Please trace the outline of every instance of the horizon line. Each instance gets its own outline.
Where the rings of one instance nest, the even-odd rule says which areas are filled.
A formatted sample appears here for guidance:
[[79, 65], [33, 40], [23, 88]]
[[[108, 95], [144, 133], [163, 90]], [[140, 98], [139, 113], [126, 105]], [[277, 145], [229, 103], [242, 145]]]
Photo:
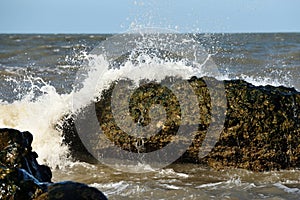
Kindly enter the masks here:
[[[37, 34], [46, 35], [51, 35], [49, 34], [58, 35], [68, 35], [66, 34], [73, 35], [85, 35], [83, 34], [90, 35], [112, 35], [128, 33], [128, 32], [124, 31], [126, 32], [0, 32], [1, 35], [7, 34], [5, 35], [14, 34], [28, 34], [35, 35], [33, 34], [39, 35]], [[211, 31], [203, 32], [192, 32], [194, 31], [188, 32], [170, 32], [168, 33], [185, 34], [268, 34], [290, 33], [300, 33], [300, 29], [299, 31], [235, 31], [231, 32], [227, 31], [221, 32], [216, 31], [216, 32]]]

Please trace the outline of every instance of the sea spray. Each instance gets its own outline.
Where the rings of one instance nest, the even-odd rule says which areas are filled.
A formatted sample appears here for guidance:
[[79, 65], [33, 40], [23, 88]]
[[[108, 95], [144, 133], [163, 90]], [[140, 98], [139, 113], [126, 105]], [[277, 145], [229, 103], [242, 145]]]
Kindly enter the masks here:
[[[19, 75], [15, 77], [9, 77], [5, 80], [14, 88], [13, 92], [17, 97], [11, 102], [2, 101], [0, 105], [0, 127], [15, 128], [24, 131], [29, 131], [34, 135], [33, 147], [39, 156], [38, 161], [46, 164], [54, 168], [58, 166], [62, 167], [66, 165], [69, 155], [68, 146], [64, 144], [61, 130], [59, 128], [63, 116], [72, 112], [76, 115], [76, 113], [95, 100], [99, 92], [109, 87], [109, 83], [117, 79], [122, 75], [126, 74], [130, 74], [132, 79], [138, 81], [146, 77], [142, 70], [143, 66], [135, 67], [131, 62], [126, 62], [124, 67], [120, 69], [110, 69], [107, 61], [103, 55], [89, 55], [81, 53], [80, 57], [83, 63], [80, 67], [86, 74], [85, 79], [80, 80], [80, 88], [75, 86], [73, 92], [65, 94], [59, 94], [51, 84], [46, 82], [42, 78], [24, 74], [22, 79]], [[160, 74], [156, 72], [164, 65], [157, 66], [155, 58], [148, 58], [147, 62], [144, 66], [149, 68], [147, 74], [149, 78], [150, 75], [154, 79], [159, 80], [166, 76], [171, 69], [175, 73], [172, 75], [178, 75], [182, 74], [185, 77], [195, 73], [192, 68], [187, 67], [181, 62], [175, 62], [163, 63], [166, 68], [165, 73]], [[101, 79], [106, 81], [99, 85], [97, 71], [101, 68], [106, 70]], [[75, 92], [80, 98], [78, 107], [73, 107], [73, 96]], [[91, 94], [92, 91], [96, 96], [90, 96], [85, 94]], [[127, 73], [132, 71], [136, 69], [136, 73]], [[98, 87], [94, 86], [98, 81]]]
[[[134, 32], [116, 35], [104, 41], [92, 51], [91, 55], [107, 60], [107, 65], [96, 65], [96, 69], [88, 69], [84, 68], [77, 73], [78, 77], [74, 85], [82, 85], [84, 90], [83, 80], [93, 79], [98, 76], [98, 82], [92, 89], [87, 88], [87, 93], [81, 93], [81, 89], [74, 93], [73, 104], [76, 109], [82, 107], [82, 95], [92, 97], [98, 97], [97, 103], [102, 100], [104, 89], [113, 89], [110, 104], [103, 109], [111, 108], [117, 127], [109, 127], [109, 124], [99, 127], [98, 116], [102, 116], [104, 111], [100, 110], [91, 103], [88, 109], [82, 111], [83, 115], [74, 120], [75, 129], [83, 144], [94, 157], [103, 163], [113, 167], [116, 163], [111, 164], [111, 156], [116, 152], [122, 151], [120, 157], [122, 161], [136, 164], [140, 162], [151, 165], [155, 163], [156, 167], [162, 167], [172, 163], [181, 156], [191, 143], [193, 138], [191, 134], [197, 130], [199, 115], [197, 103], [198, 101], [194, 90], [188, 81], [191, 77], [214, 76], [219, 76], [217, 67], [209, 55], [197, 41], [185, 34], [175, 34], [168, 32], [170, 30], [161, 30], [150, 28], [143, 30], [134, 30]], [[134, 95], [134, 91], [148, 85], [146, 84], [164, 86], [176, 96], [181, 112], [177, 117], [181, 119], [181, 123], [175, 123], [177, 128], [173, 134], [180, 138], [185, 138], [185, 142], [175, 140], [155, 151], [146, 153], [136, 154], [129, 149], [124, 151], [111, 146], [103, 151], [102, 150], [112, 138], [107, 137], [104, 142], [102, 131], [117, 128], [132, 136], [132, 132], [136, 132], [136, 124], [128, 112], [130, 99]], [[212, 108], [210, 112], [214, 118], [218, 114], [218, 122], [208, 126], [209, 140], [205, 139], [201, 148], [205, 148], [200, 157], [204, 157], [214, 145], [217, 140], [223, 124], [226, 103], [226, 99], [222, 82], [204, 78], [207, 86], [210, 91], [217, 88], [211, 95]], [[164, 136], [159, 132], [164, 128], [169, 129], [170, 125], [159, 126], [164, 123], [164, 115], [160, 112], [156, 112], [157, 120], [151, 117], [149, 124], [145, 123], [142, 128], [138, 137], [148, 137], [156, 135]], [[165, 102], [163, 108], [168, 114], [172, 113], [167, 105], [171, 105], [175, 102]], [[141, 112], [149, 109], [150, 115], [154, 108], [135, 108]], [[163, 102], [159, 100], [153, 104], [159, 104], [162, 109]], [[159, 94], [160, 99], [165, 99], [165, 94]], [[122, 134], [113, 133], [117, 137], [123, 137]], [[215, 105], [219, 105], [219, 110], [215, 109]], [[127, 86], [127, 81], [133, 82]], [[122, 92], [117, 89], [120, 85]], [[193, 115], [189, 112], [193, 108]], [[221, 97], [222, 101], [216, 102]], [[175, 101], [171, 97], [169, 101]], [[146, 103], [142, 100], [141, 105]], [[92, 76], [87, 75], [92, 72]]]
[[[42, 85], [35, 85], [35, 80], [31, 77], [26, 77], [29, 79], [24, 79], [25, 82], [31, 82], [30, 86], [31, 90], [19, 100], [15, 100], [13, 103], [1, 102], [0, 107], [0, 127], [14, 128], [23, 131], [28, 131], [32, 133], [34, 139], [32, 144], [34, 151], [37, 151], [39, 156], [38, 160], [40, 163], [44, 163], [52, 167], [64, 166], [68, 156], [68, 147], [62, 143], [61, 133], [55, 129], [55, 124], [61, 119], [62, 115], [70, 110], [71, 94], [65, 94], [62, 95], [57, 93], [54, 87], [44, 82]], [[37, 97], [35, 95], [35, 90], [42, 94]], [[24, 90], [29, 88], [20, 88], [20, 90], [24, 89]]]

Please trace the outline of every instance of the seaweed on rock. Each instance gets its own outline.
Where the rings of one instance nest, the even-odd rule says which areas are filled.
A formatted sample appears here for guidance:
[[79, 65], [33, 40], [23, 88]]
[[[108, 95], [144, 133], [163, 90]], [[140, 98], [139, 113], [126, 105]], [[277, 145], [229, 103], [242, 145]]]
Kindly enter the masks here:
[[[176, 162], [186, 162], [201, 163], [217, 169], [228, 168], [242, 168], [255, 171], [262, 171], [300, 168], [300, 94], [293, 88], [266, 86], [255, 86], [242, 80], [227, 80], [221, 82], [213, 78], [200, 78], [192, 77], [189, 82], [198, 98], [199, 109], [189, 108], [190, 116], [199, 116], [198, 123], [198, 131], [194, 135], [193, 143]], [[119, 127], [114, 118], [112, 111], [112, 92], [117, 82], [99, 95], [99, 100], [88, 109], [95, 109], [99, 124], [98, 130], [102, 131], [106, 137], [121, 149], [133, 152], [150, 152], [162, 148], [170, 142], [184, 142], [185, 138], [176, 137], [176, 132], [179, 126], [182, 126], [180, 105], [174, 94], [162, 85], [155, 83], [144, 84], [135, 91], [130, 98], [129, 110], [132, 120], [137, 123], [141, 115], [143, 120], [141, 125], [145, 126], [150, 123], [149, 112], [151, 106], [159, 104], [166, 110], [166, 122], [157, 126], [162, 126], [161, 130], [156, 134], [148, 138], [144, 138], [144, 148], [137, 149], [138, 138], [131, 136]], [[206, 135], [211, 122], [218, 122], [218, 116], [213, 118], [210, 92], [215, 92], [210, 90], [204, 80], [209, 80], [220, 83], [224, 88], [213, 88], [217, 91], [224, 89], [226, 95], [225, 99], [217, 99], [216, 110], [225, 111], [225, 120], [222, 130], [219, 134], [219, 139], [207, 156], [199, 158], [199, 150]], [[76, 148], [76, 154], [84, 153], [72, 141], [79, 141], [74, 121], [84, 119], [89, 111], [84, 110], [70, 122], [65, 123], [63, 129], [64, 135], [70, 146], [71, 150]], [[94, 150], [108, 148], [101, 144], [101, 138], [91, 134], [90, 139], [93, 143], [89, 152]], [[117, 98], [122, 99], [124, 94], [120, 91]], [[226, 102], [226, 108], [221, 107]], [[200, 111], [200, 115], [194, 112]]]

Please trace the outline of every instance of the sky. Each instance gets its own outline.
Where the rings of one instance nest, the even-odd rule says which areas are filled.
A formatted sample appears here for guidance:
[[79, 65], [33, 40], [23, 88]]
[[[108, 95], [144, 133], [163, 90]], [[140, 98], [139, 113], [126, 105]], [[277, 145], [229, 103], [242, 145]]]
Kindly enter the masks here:
[[300, 32], [300, 0], [0, 0], [0, 33], [120, 33], [125, 32], [133, 28], [146, 27], [155, 27], [166, 28], [180, 32]]

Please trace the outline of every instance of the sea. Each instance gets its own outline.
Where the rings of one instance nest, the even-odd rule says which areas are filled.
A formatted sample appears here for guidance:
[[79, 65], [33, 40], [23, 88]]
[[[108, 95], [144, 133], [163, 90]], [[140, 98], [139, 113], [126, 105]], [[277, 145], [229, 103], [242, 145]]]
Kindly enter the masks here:
[[[213, 76], [220, 80], [242, 79], [255, 85], [267, 85], [292, 87], [300, 92], [300, 33], [207, 33], [191, 34], [165, 33], [152, 35], [150, 40], [147, 34], [141, 34], [143, 46], [150, 49], [156, 47], [153, 43], [171, 47], [173, 38], [182, 39], [180, 45], [174, 43], [174, 48], [166, 48], [177, 52], [182, 52], [190, 58], [195, 57], [192, 46], [197, 46], [214, 65], [214, 70], [210, 72], [202, 62], [195, 66], [189, 62], [178, 59], [168, 59], [161, 62], [161, 57], [153, 56], [153, 51], [146, 51], [136, 56], [140, 59], [138, 63], [125, 60], [126, 64], [114, 67], [110, 64], [111, 60], [135, 48], [130, 42], [133, 38], [128, 34], [0, 34], [0, 128], [8, 127], [31, 132], [34, 138], [32, 146], [34, 151], [38, 152], [38, 163], [50, 166], [52, 170], [54, 182], [70, 180], [85, 183], [102, 191], [110, 199], [158, 199], [162, 200], [181, 199], [229, 199], [233, 200], [244, 199], [288, 200], [300, 200], [300, 169], [263, 172], [254, 172], [242, 169], [215, 170], [205, 166], [189, 163], [172, 163], [161, 168], [154, 168], [147, 164], [141, 163], [129, 167], [133, 170], [128, 172], [128, 166], [116, 163], [114, 167], [108, 166], [104, 163], [88, 163], [75, 160], [70, 155], [70, 147], [63, 142], [62, 130], [58, 128], [64, 115], [75, 113], [95, 99], [93, 93], [101, 91], [114, 80], [129, 74], [131, 79], [135, 81], [150, 79], [160, 80], [171, 74], [185, 78], [192, 76]], [[76, 100], [76, 106], [74, 106], [74, 95], [82, 97]], [[101, 47], [107, 47], [112, 44], [106, 51], [101, 51]], [[168, 40], [160, 39], [162, 35], [167, 35]], [[98, 82], [104, 78], [106, 85]]]

